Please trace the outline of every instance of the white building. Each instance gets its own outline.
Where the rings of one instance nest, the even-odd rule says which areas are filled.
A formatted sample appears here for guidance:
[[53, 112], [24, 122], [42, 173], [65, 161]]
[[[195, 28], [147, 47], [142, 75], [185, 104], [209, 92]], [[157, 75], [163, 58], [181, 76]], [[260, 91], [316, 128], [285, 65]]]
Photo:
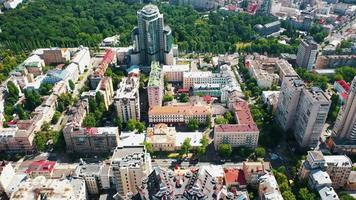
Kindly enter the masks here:
[[10, 198], [12, 200], [25, 200], [34, 199], [34, 197], [38, 197], [44, 198], [48, 200], [61, 200], [65, 199], [70, 200], [70, 199], [75, 200], [86, 200], [87, 198], [86, 188], [84, 180], [80, 179], [70, 179], [72, 180], [64, 179], [65, 180], [59, 179], [47, 179], [42, 176], [40, 176], [33, 179], [28, 179], [20, 183], [18, 187], [12, 194]]
[[125, 76], [120, 83], [116, 92], [116, 96], [114, 98], [114, 102], [117, 114], [121, 122], [126, 122], [131, 119], [141, 120], [140, 119], [140, 109], [139, 88], [139, 78], [135, 77], [130, 77], [126, 78]]
[[20, 4], [24, 1], [22, 0], [6, 0], [4, 3], [4, 7], [7, 9], [14, 9]]
[[73, 57], [72, 60], [73, 63], [77, 64], [80, 75], [81, 74], [83, 73], [85, 69], [87, 69], [90, 65], [91, 67], [91, 59], [90, 52], [88, 47], [82, 47], [82, 46], [78, 48]]
[[271, 172], [269, 172], [265, 174], [258, 178], [259, 184], [258, 190], [259, 194], [259, 199], [262, 200], [283, 200], [283, 198], [279, 189], [278, 183], [277, 182], [274, 176]]
[[3, 161], [0, 166], [0, 193], [5, 192], [6, 192], [6, 190], [10, 184], [15, 174], [15, 171], [11, 164], [12, 163], [6, 163]]
[[111, 165], [114, 177], [114, 182], [116, 186], [117, 195], [125, 199], [126, 195], [131, 194], [137, 194], [137, 186], [141, 186], [143, 179], [147, 178], [147, 177], [151, 171], [151, 161], [150, 154], [145, 152], [145, 150], [143, 146], [140, 147], [136, 147], [118, 148], [115, 150], [111, 159]]
[[185, 64], [187, 65], [164, 65], [163, 64], [162, 69], [164, 76], [168, 82], [183, 82], [183, 73], [185, 72], [189, 72], [190, 68], [189, 65]]

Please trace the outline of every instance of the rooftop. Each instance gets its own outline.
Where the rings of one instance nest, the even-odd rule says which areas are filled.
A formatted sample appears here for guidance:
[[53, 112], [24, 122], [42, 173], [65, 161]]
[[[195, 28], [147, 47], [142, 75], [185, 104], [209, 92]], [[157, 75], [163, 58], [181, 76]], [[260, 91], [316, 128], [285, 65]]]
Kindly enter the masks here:
[[347, 84], [345, 80], [337, 80], [339, 81], [335, 81], [342, 87], [343, 87], [346, 92], [348, 92], [350, 89], [350, 85], [348, 83]]
[[160, 86], [163, 80], [162, 74], [162, 70], [158, 62], [152, 62], [151, 65], [151, 70], [147, 87], [155, 87]]
[[211, 113], [209, 107], [205, 106], [201, 106], [181, 105], [171, 105], [169, 106], [165, 106], [161, 107], [157, 106], [150, 109], [149, 112], [149, 116], [156, 115], [185, 115], [189, 116], [200, 115], [210, 115]]
[[330, 155], [328, 156], [324, 156], [325, 162], [329, 165], [331, 165], [339, 167], [352, 167], [352, 162], [349, 157], [348, 157], [345, 155]]
[[188, 64], [183, 64], [185, 65], [181, 64], [183, 65], [163, 65], [162, 67], [162, 71], [165, 72], [187, 72], [191, 69], [190, 68]]
[[118, 89], [117, 88], [115, 99], [127, 99], [138, 98], [139, 80], [139, 78], [135, 77], [124, 77], [120, 83]]
[[31, 163], [29, 167], [25, 172], [29, 174], [31, 174], [33, 172], [52, 172], [56, 164], [56, 162], [54, 161], [42, 160], [38, 160], [40, 161], [35, 161]]
[[243, 170], [238, 168], [226, 168], [224, 169], [225, 183], [228, 185], [232, 184], [239, 183], [239, 185], [245, 185], [247, 184], [245, 178]]

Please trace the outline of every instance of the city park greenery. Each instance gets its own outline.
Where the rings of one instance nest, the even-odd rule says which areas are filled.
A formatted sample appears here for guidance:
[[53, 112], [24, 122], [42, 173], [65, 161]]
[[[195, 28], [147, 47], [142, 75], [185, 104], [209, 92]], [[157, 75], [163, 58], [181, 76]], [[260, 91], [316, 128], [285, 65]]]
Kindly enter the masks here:
[[[94, 47], [104, 38], [110, 36], [120, 34], [120, 45], [129, 45], [131, 42], [131, 30], [137, 23], [136, 11], [142, 8], [144, 4], [134, 4], [130, 5], [120, 1], [113, 0], [109, 1], [101, 0], [80, 0], [76, 1], [66, 0], [37, 0], [27, 4], [20, 5], [21, 9], [15, 9], [7, 12], [0, 16], [0, 25], [2, 28], [0, 35], [0, 41], [3, 45], [2, 47], [11, 49], [15, 51], [30, 50], [41, 47], [50, 46], [72, 47], [82, 45]], [[173, 31], [174, 41], [183, 51], [196, 52], [203, 52], [222, 53], [236, 51], [236, 49], [249, 52], [253, 51], [262, 53], [269, 52], [273, 54], [277, 54], [281, 52], [295, 53], [298, 42], [295, 42], [291, 45], [285, 45], [280, 43], [275, 39], [257, 39], [257, 33], [253, 30], [253, 26], [257, 24], [264, 24], [276, 20], [272, 17], [258, 16], [251, 16], [247, 14], [230, 12], [219, 11], [210, 13], [209, 16], [205, 16], [190, 7], [186, 7], [174, 6], [166, 4], [159, 4], [160, 11], [164, 14], [166, 24], [170, 25]], [[242, 48], [238, 44], [244, 44]]]

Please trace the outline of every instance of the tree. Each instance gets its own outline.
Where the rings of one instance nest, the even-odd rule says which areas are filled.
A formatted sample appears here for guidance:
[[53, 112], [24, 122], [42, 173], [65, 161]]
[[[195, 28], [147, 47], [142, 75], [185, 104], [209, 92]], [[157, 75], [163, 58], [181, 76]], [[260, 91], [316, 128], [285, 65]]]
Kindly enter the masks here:
[[75, 89], [75, 85], [73, 81], [71, 80], [68, 81], [70, 89], [73, 91]]
[[293, 193], [289, 190], [286, 191], [285, 190], [282, 194], [283, 199], [284, 197], [284, 200], [296, 200], [296, 198]]
[[232, 113], [229, 111], [230, 112], [226, 112], [224, 115], [224, 118], [229, 122], [227, 123], [232, 123], [230, 124], [236, 123], [233, 121], [235, 121]]
[[38, 106], [41, 104], [41, 97], [38, 93], [37, 91], [33, 90], [25, 90], [25, 99], [26, 97], [25, 105], [25, 109], [31, 111], [32, 111]]
[[181, 154], [182, 155], [188, 155], [189, 151], [191, 148], [191, 143], [190, 145], [191, 139], [192, 138], [185, 138], [185, 139], [182, 144], [181, 147], [180, 155]]
[[128, 119], [127, 127], [129, 131], [132, 131], [136, 129], [136, 120], [134, 119], [130, 119], [129, 121]]
[[42, 96], [47, 95], [49, 95], [51, 90], [52, 90], [52, 89], [54, 85], [52, 84], [46, 83], [42, 83], [39, 88], [39, 92]]
[[219, 117], [216, 117], [214, 121], [215, 121], [215, 124], [227, 124], [230, 122], [222, 116], [217, 116]]
[[58, 98], [57, 105], [57, 109], [59, 112], [63, 112], [63, 111], [74, 103], [74, 100], [71, 94], [67, 93], [65, 93], [61, 94]]
[[87, 128], [94, 127], [96, 126], [96, 119], [94, 113], [88, 113], [84, 119], [82, 125], [85, 127], [89, 127]]
[[19, 117], [20, 120], [26, 120], [30, 118], [29, 114], [24, 110], [23, 105], [18, 105], [17, 108], [17, 113]]
[[61, 116], [61, 113], [57, 111], [56, 110], [52, 118], [51, 122], [52, 124], [56, 124]]
[[146, 141], [144, 141], [144, 144], [147, 152], [151, 154], [153, 153], [153, 144]]
[[347, 193], [345, 192], [340, 192], [339, 195], [340, 200], [354, 200], [356, 199]]
[[198, 154], [201, 156], [205, 154], [207, 150], [207, 148], [209, 144], [209, 139], [207, 135], [203, 135], [202, 139], [200, 141], [201, 146], [198, 148]]
[[145, 123], [139, 122], [136, 123], [136, 129], [138, 130], [138, 134], [139, 133], [145, 132], [144, 131], [146, 128], [144, 124]]
[[205, 124], [206, 128], [211, 128], [211, 117], [209, 114], [206, 118], [206, 120]]
[[257, 147], [255, 150], [255, 152], [256, 156], [260, 158], [264, 158], [266, 153], [264, 148], [262, 147]]
[[172, 101], [173, 100], [173, 96], [168, 95], [164, 95], [163, 97], [163, 101], [166, 102]]
[[218, 149], [219, 154], [223, 157], [227, 158], [230, 157], [230, 156], [232, 152], [232, 148], [231, 144], [219, 144]]
[[315, 194], [311, 192], [306, 188], [305, 187], [298, 190], [300, 191], [298, 193], [299, 199], [304, 200], [315, 200], [317, 199]]
[[199, 128], [199, 124], [198, 120], [193, 118], [194, 119], [190, 119], [188, 122], [187, 126], [189, 130], [194, 131], [198, 129]]
[[62, 132], [53, 131], [49, 130], [50, 131], [41, 131], [36, 134], [34, 140], [35, 145], [37, 150], [40, 151], [48, 151], [52, 146], [54, 150], [59, 151], [64, 151], [65, 149], [65, 144], [63, 134]]
[[180, 102], [184, 102], [182, 103], [187, 102], [189, 101], [189, 98], [187, 94], [183, 93], [181, 94], [180, 94], [179, 98]]

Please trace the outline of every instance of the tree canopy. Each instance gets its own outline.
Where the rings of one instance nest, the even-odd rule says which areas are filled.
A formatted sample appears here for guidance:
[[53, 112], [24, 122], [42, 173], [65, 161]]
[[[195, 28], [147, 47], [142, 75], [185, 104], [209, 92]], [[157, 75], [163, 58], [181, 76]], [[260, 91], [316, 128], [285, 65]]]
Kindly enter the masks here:
[[220, 144], [218, 147], [218, 151], [221, 156], [225, 158], [226, 158], [230, 157], [232, 152], [232, 148], [231, 144]]

